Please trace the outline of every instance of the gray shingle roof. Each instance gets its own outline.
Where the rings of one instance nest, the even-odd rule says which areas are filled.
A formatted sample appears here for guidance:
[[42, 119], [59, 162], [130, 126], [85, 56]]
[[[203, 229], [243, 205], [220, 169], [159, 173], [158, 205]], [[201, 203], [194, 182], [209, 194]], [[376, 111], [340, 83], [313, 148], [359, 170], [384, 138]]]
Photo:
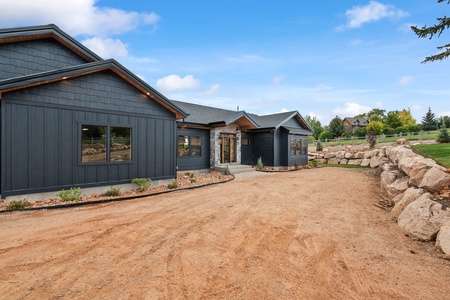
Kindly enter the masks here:
[[207, 106], [196, 104], [173, 100], [171, 100], [173, 103], [184, 111], [190, 115], [182, 121], [187, 123], [207, 125], [223, 122], [227, 124], [232, 122], [226, 122], [228, 121], [232, 121], [244, 115], [255, 124], [257, 129], [268, 128], [277, 128], [283, 125], [287, 121], [295, 117], [300, 118], [305, 125], [304, 133], [309, 133], [310, 135], [313, 131], [309, 125], [300, 115], [297, 111], [293, 111], [273, 114], [260, 116], [255, 114], [248, 114], [244, 111], [236, 111], [223, 109]]

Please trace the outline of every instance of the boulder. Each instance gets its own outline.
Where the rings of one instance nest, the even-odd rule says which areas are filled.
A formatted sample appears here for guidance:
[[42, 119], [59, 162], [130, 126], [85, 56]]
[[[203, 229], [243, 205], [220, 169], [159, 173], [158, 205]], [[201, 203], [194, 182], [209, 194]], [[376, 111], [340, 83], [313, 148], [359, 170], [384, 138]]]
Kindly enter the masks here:
[[445, 222], [440, 228], [439, 232], [436, 239], [436, 247], [441, 250], [446, 254], [450, 254], [450, 221]]
[[343, 159], [345, 156], [346, 152], [344, 151], [337, 151], [335, 155], [337, 155], [334, 157], [341, 159]]
[[370, 159], [365, 158], [365, 159], [362, 160], [361, 165], [361, 166], [366, 167], [370, 165]]
[[384, 157], [372, 156], [372, 158], [370, 160], [370, 166], [371, 168], [375, 168], [380, 166], [388, 162], [388, 159]]
[[352, 165], [361, 165], [361, 164], [363, 160], [364, 159], [353, 159], [349, 160], [347, 164]]
[[365, 159], [370, 159], [372, 156], [372, 151], [367, 151], [366, 153], [365, 151], [364, 158]]
[[354, 153], [353, 158], [356, 159], [363, 159], [365, 154], [365, 152], [356, 152], [358, 153]]
[[324, 156], [325, 159], [335, 158], [336, 156], [334, 152], [328, 152], [330, 153], [325, 153]]
[[433, 160], [424, 158], [424, 157], [416, 155], [417, 156], [410, 156], [402, 158], [398, 163], [398, 167], [404, 172], [411, 178], [410, 183], [415, 186], [419, 186], [426, 172], [437, 164]]
[[439, 192], [446, 187], [450, 186], [450, 174], [447, 173], [441, 169], [437, 167], [433, 167], [427, 171], [424, 175], [420, 183], [419, 187], [422, 188], [435, 192]]
[[346, 152], [344, 156], [345, 159], [350, 159], [354, 158], [354, 154], [351, 152]]
[[394, 206], [390, 212], [391, 216], [395, 219], [399, 218], [398, 217], [402, 212], [405, 208], [407, 206], [411, 203], [417, 199], [423, 194], [425, 193], [425, 190], [412, 187], [411, 187], [407, 189], [402, 193], [396, 196], [392, 199]]
[[340, 160], [341, 159], [335, 158], [331, 158], [327, 160], [328, 164], [339, 164]]
[[403, 192], [407, 190], [409, 186], [408, 184], [409, 178], [405, 176], [406, 177], [402, 177], [398, 178], [392, 183], [386, 186], [386, 190], [385, 188], [387, 198], [391, 200], [392, 199], [396, 196], [403, 193]]
[[339, 164], [347, 164], [349, 160], [344, 158], [342, 158], [339, 162]]
[[432, 200], [430, 193], [425, 193], [407, 206], [405, 208], [398, 218], [398, 226], [405, 230], [407, 234], [422, 241], [431, 241], [435, 240], [437, 234], [442, 225], [450, 220], [450, 213], [445, 210], [442, 210], [442, 204]]

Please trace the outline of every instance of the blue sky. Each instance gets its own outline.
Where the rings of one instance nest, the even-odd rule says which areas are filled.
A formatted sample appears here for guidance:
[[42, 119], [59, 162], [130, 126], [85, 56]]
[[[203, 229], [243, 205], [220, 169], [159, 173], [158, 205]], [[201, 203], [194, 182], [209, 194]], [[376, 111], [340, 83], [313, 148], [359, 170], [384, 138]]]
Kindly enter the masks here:
[[315, 116], [326, 126], [334, 116], [350, 117], [377, 107], [388, 111], [409, 108], [419, 123], [429, 106], [437, 116], [450, 114], [450, 88], [448, 73], [450, 60], [421, 64], [425, 56], [437, 53], [436, 47], [450, 42], [448, 32], [433, 40], [416, 38], [409, 25], [434, 25], [437, 18], [450, 13], [450, 5], [433, 0], [409, 1], [324, 1], [283, 0], [279, 1], [202, 1], [157, 0], [153, 1], [93, 0], [61, 1], [52, 0], [0, 0], [0, 28], [54, 23], [105, 59], [114, 58], [169, 98], [228, 109], [238, 109], [261, 115], [285, 111], [297, 110], [303, 115]]

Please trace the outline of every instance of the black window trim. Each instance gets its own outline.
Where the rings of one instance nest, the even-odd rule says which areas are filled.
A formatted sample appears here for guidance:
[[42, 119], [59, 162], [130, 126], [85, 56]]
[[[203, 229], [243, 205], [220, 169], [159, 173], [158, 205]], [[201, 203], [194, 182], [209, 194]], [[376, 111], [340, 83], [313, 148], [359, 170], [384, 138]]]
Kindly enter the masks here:
[[[78, 151], [78, 166], [109, 165], [130, 164], [134, 163], [135, 152], [134, 148], [135, 148], [136, 133], [135, 126], [128, 124], [113, 123], [99, 122], [78, 122], [77, 131], [78, 129], [78, 137], [77, 141]], [[106, 153], [106, 161], [102, 162], [82, 162], [82, 130], [83, 126], [92, 126], [107, 127], [106, 132], [108, 132], [108, 136], [106, 139], [106, 144], [105, 146], [107, 150]], [[110, 127], [118, 127], [127, 128], [131, 129], [131, 160], [125, 161], [110, 161]]]

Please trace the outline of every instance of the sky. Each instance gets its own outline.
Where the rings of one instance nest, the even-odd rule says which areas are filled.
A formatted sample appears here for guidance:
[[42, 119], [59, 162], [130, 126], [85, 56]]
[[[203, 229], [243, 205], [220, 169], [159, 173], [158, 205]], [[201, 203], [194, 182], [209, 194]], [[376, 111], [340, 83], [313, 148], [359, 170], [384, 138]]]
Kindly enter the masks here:
[[114, 58], [157, 90], [170, 99], [234, 110], [243, 110], [260, 115], [297, 110], [302, 116], [314, 116], [326, 126], [334, 116], [351, 117], [377, 108], [389, 111], [409, 109], [419, 124], [429, 107], [437, 116], [450, 115], [450, 88], [448, 72], [450, 60], [421, 64], [425, 57], [439, 52], [436, 47], [449, 43], [449, 30], [434, 39], [418, 38], [409, 26], [435, 25], [437, 18], [450, 13], [450, 5], [432, 0], [329, 1], [279, 0], [250, 1], [246, 0], [209, 1], [149, 0], [141, 1], [105, 0], [77, 0], [73, 1], [53, 0], [0, 0], [0, 28], [42, 25], [53, 23], [105, 59]]

